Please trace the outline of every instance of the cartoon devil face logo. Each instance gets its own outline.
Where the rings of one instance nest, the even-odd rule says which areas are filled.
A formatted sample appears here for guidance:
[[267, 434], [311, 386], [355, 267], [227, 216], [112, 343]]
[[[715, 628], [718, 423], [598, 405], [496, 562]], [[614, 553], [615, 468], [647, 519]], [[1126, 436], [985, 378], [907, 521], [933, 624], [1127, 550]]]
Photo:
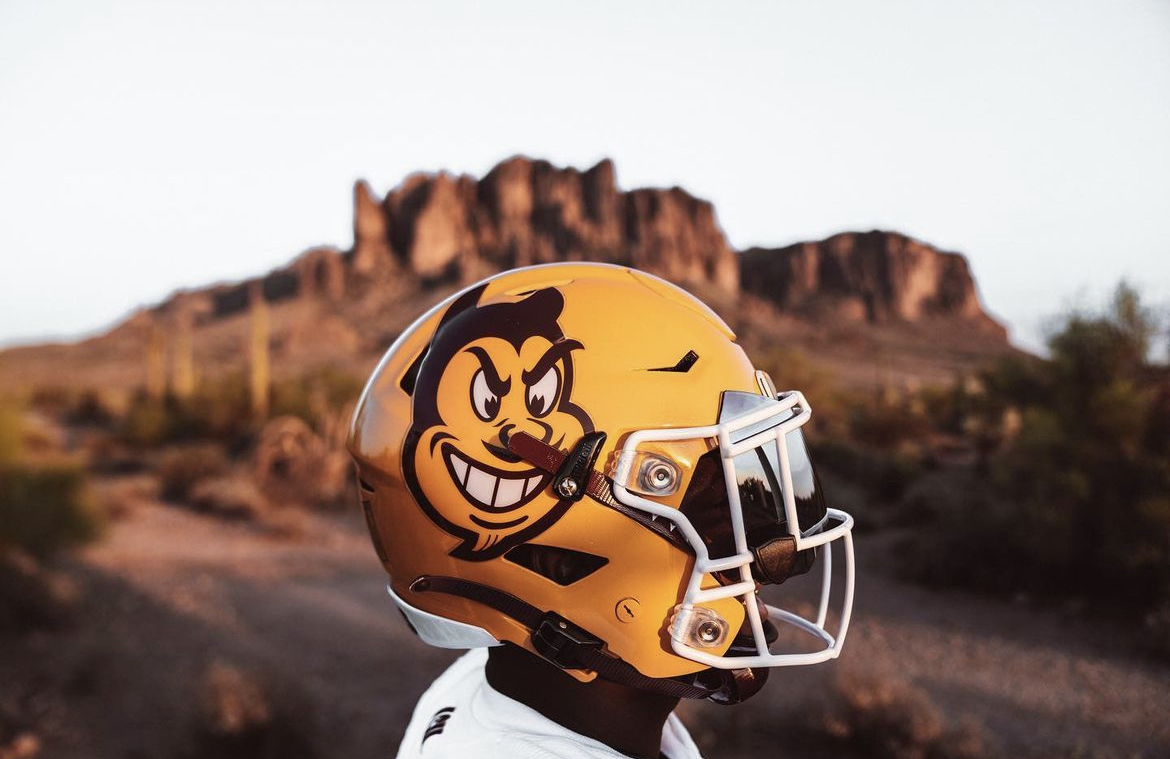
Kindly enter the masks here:
[[411, 492], [433, 522], [462, 541], [450, 552], [456, 558], [475, 561], [491, 559], [537, 535], [556, 522], [572, 504], [553, 495], [550, 475], [509, 452], [506, 441], [510, 435], [523, 431], [557, 449], [571, 448], [593, 425], [588, 415], [571, 401], [573, 381], [572, 352], [585, 346], [565, 336], [557, 322], [565, 303], [560, 292], [552, 288], [537, 290], [518, 302], [477, 305], [485, 285], [461, 295], [447, 310], [419, 367], [413, 395], [413, 422], [403, 448], [403, 470]]

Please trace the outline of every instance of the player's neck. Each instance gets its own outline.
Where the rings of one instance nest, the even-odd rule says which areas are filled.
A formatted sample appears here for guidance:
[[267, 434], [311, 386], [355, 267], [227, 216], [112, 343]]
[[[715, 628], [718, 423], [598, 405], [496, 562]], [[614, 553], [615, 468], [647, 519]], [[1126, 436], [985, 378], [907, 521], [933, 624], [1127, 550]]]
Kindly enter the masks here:
[[665, 721], [678, 703], [678, 699], [638, 690], [600, 679], [583, 683], [519, 647], [504, 645], [490, 649], [486, 672], [489, 684], [498, 691], [532, 708], [566, 728], [604, 743], [618, 751], [634, 757], [659, 758], [661, 737]]

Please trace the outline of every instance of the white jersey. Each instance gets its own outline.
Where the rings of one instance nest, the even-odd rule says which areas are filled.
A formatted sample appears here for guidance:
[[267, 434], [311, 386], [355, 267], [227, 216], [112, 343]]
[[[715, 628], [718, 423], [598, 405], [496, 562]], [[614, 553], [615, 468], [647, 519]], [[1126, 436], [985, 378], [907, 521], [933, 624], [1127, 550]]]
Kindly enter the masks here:
[[[399, 748], [397, 759], [623, 759], [625, 755], [598, 741], [569, 730], [529, 707], [497, 691], [489, 685], [485, 677], [486, 649], [473, 649], [452, 664], [420, 698]], [[700, 753], [680, 720], [672, 712], [664, 725], [660, 751], [669, 759], [701, 759]]]

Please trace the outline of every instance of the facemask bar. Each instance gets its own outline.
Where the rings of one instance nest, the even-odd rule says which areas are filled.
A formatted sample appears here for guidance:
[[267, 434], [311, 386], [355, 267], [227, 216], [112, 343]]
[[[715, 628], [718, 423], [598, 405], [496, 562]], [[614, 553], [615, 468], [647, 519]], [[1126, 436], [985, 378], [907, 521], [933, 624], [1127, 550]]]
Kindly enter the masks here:
[[[614, 497], [621, 503], [672, 522], [694, 550], [695, 561], [682, 602], [672, 623], [672, 645], [676, 654], [718, 669], [735, 669], [813, 664], [838, 656], [848, 628], [854, 596], [853, 518], [845, 512], [829, 508], [819, 528], [800, 532], [786, 435], [806, 424], [812, 412], [803, 394], [793, 391], [730, 420], [710, 426], [663, 430], [641, 430], [630, 434], [618, 456], [613, 486]], [[756, 583], [749, 568], [754, 559], [748, 546], [734, 461], [737, 456], [766, 445], [776, 446], [787, 527], [798, 551], [825, 546], [821, 554], [822, 576], [819, 606], [815, 621], [785, 610], [768, 606], [769, 619], [793, 626], [818, 640], [824, 647], [809, 653], [772, 654], [768, 649], [762, 620], [756, 602]], [[641, 496], [627, 488], [642, 444], [711, 438], [718, 442], [725, 479], [735, 551], [734, 555], [712, 559], [705, 543], [691, 521], [676, 509]], [[675, 628], [686, 619], [701, 619], [708, 610], [698, 605], [733, 596], [743, 602], [757, 652], [756, 656], [718, 656], [687, 643]], [[832, 542], [840, 540], [845, 559], [844, 595], [839, 628], [835, 636], [825, 629], [832, 584]], [[738, 582], [707, 589], [700, 588], [704, 577], [715, 573], [740, 577]]]

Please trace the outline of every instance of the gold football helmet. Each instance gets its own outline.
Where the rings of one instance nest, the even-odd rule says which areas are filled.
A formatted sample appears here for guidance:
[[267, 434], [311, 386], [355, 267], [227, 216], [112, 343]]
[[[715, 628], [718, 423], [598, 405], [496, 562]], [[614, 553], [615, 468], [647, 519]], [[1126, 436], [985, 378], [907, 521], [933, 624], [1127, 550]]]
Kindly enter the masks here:
[[[767, 375], [754, 369], [727, 325], [698, 299], [661, 279], [629, 268], [567, 262], [510, 271], [476, 284], [435, 307], [402, 333], [375, 369], [356, 410], [347, 444], [357, 464], [362, 503], [375, 548], [390, 577], [389, 592], [416, 633], [433, 646], [468, 648], [512, 642], [586, 680], [598, 676], [647, 690], [727, 702], [742, 700], [759, 688], [768, 667], [812, 663], [837, 656], [847, 632], [853, 594], [852, 517], [827, 506], [800, 429], [812, 412], [800, 392], [777, 393]], [[823, 575], [816, 601], [801, 613], [758, 602], [758, 588], [807, 571], [819, 556]], [[827, 630], [832, 580], [832, 543], [845, 557], [835, 634]], [[773, 652], [778, 622], [803, 633], [813, 643], [794, 652]]]

